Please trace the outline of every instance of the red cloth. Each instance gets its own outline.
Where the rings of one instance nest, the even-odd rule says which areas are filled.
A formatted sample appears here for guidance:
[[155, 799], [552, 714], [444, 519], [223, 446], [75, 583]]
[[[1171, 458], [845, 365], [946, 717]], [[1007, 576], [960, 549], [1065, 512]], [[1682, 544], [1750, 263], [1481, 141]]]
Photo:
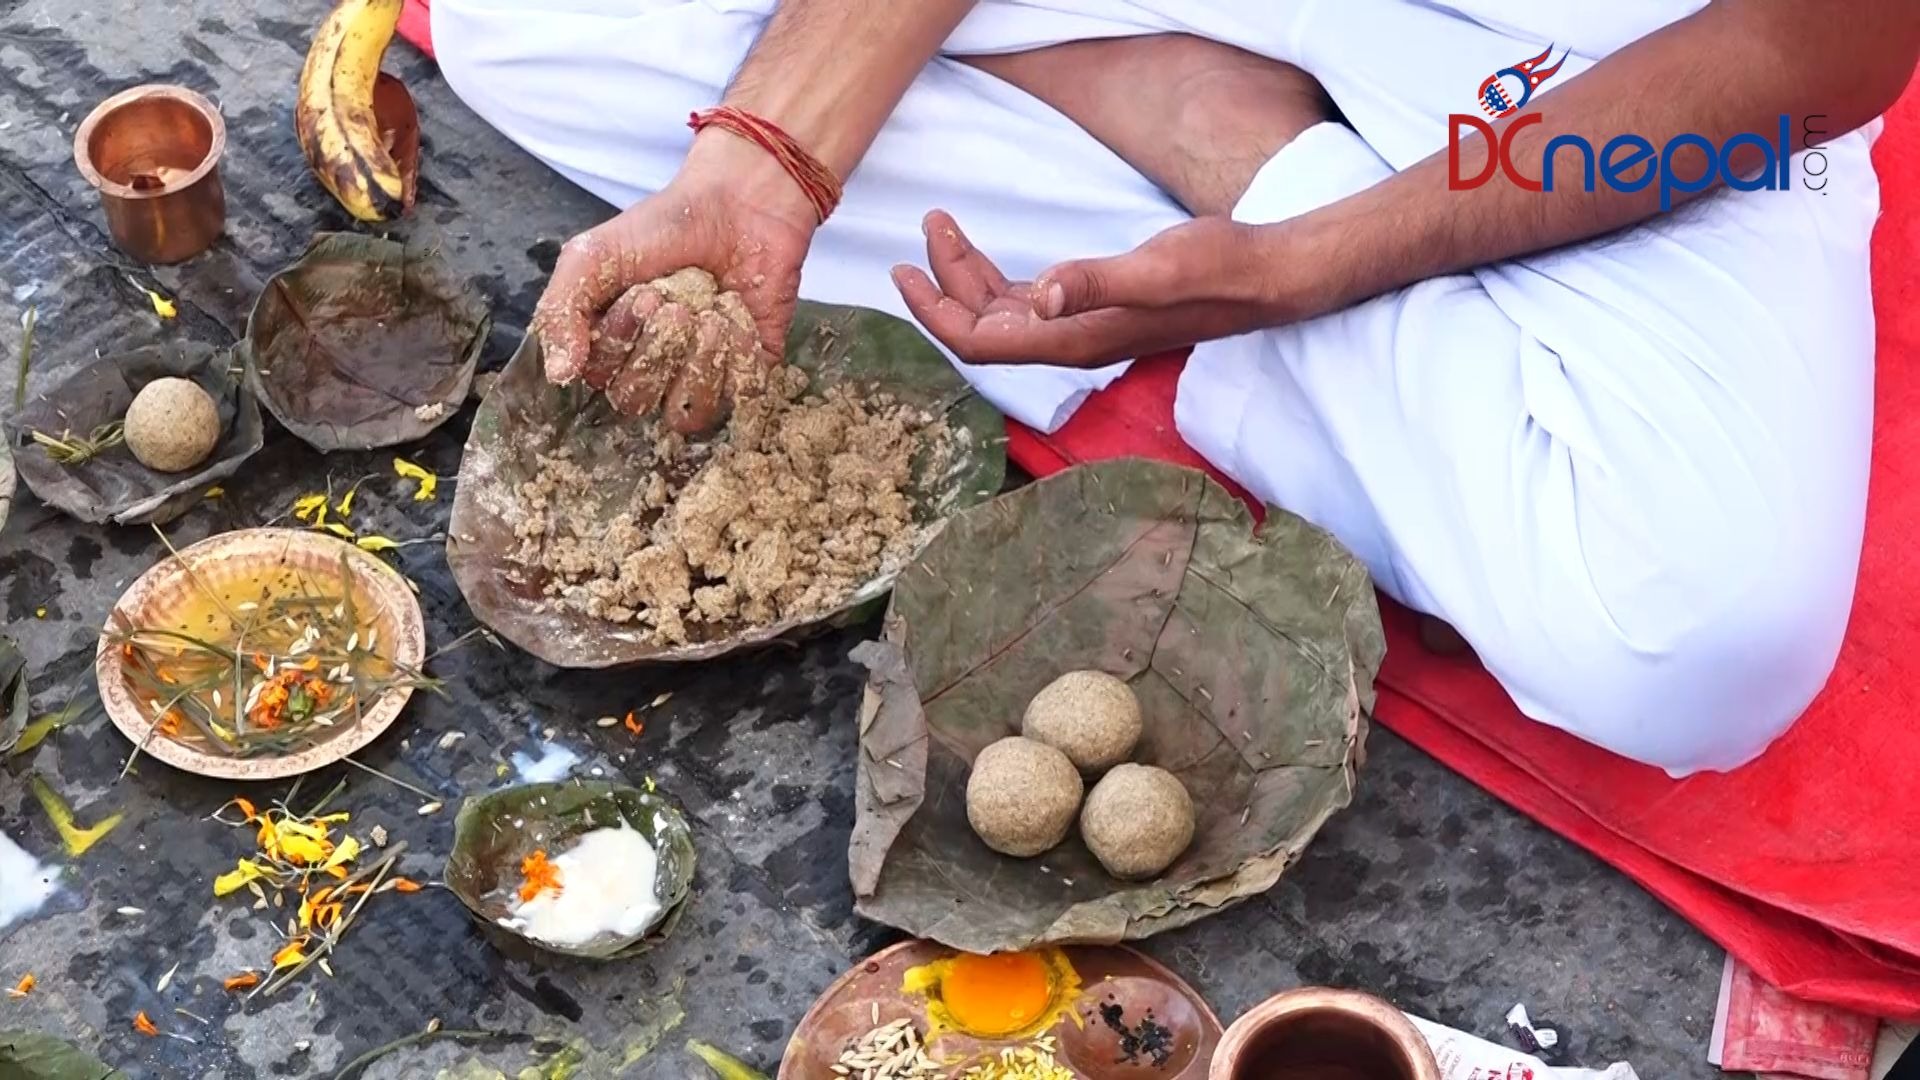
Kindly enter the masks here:
[[398, 27], [398, 34], [430, 57], [434, 55], [431, 39], [430, 18], [430, 0], [406, 0]]
[[[1379, 679], [1379, 720], [1505, 801], [1627, 873], [1776, 986], [1793, 994], [1877, 1015], [1920, 1019], [1920, 737], [1913, 718], [1920, 667], [1920, 565], [1907, 542], [1920, 530], [1920, 430], [1920, 372], [1907, 367], [1920, 353], [1920, 88], [1897, 105], [1876, 153], [1886, 206], [1873, 243], [1879, 354], [1874, 464], [1860, 581], [1846, 645], [1824, 694], [1762, 758], [1731, 774], [1701, 775], [1678, 781], [1523, 718], [1491, 677], [1471, 661], [1438, 657], [1419, 646], [1410, 613], [1386, 604], [1389, 652]], [[1175, 431], [1171, 407], [1181, 359], [1148, 360], [1089, 401], [1061, 431], [1048, 437], [1010, 423], [1009, 454], [1028, 471], [1041, 476], [1082, 461], [1134, 454], [1205, 466]], [[409, 0], [400, 33], [430, 53], [426, 0]]]

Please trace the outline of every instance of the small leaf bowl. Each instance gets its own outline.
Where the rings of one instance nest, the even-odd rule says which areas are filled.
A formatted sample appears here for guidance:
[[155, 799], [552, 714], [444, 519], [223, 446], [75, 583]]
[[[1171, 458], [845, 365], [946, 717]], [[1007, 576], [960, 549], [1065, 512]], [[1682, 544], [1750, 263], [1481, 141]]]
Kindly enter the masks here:
[[[646, 951], [670, 933], [690, 897], [696, 858], [691, 831], [679, 809], [663, 794], [609, 781], [571, 781], [518, 785], [465, 800], [456, 820], [453, 845], [443, 876], [449, 888], [485, 926], [543, 950], [591, 959], [620, 959]], [[511, 926], [512, 899], [521, 880], [521, 861], [536, 850], [565, 851], [575, 839], [589, 832], [625, 823], [651, 842], [658, 856], [655, 883], [661, 913], [637, 934], [605, 933], [579, 946], [552, 943], [524, 934]]]

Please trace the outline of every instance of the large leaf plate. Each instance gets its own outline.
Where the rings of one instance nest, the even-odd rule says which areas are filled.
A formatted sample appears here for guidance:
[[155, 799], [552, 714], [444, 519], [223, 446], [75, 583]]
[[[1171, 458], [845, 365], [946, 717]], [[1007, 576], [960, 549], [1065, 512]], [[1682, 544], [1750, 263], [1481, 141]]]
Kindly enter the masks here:
[[[1116, 460], [1066, 471], [958, 515], [896, 583], [882, 641], [855, 651], [873, 671], [863, 705], [850, 869], [860, 915], [969, 951], [996, 952], [1045, 944], [1112, 943], [1181, 927], [1271, 887], [1328, 818], [1351, 801], [1385, 640], [1366, 568], [1326, 532], [1273, 508], [1257, 533], [1246, 506], [1202, 473], [1154, 461]], [[1147, 726], [1133, 759], [1175, 772], [1193, 797], [1198, 825], [1192, 847], [1157, 880], [1129, 883], [1109, 877], [1076, 835], [1040, 858], [1016, 860], [988, 850], [967, 824], [964, 792], [971, 761], [983, 747], [1016, 731], [1031, 695], [1064, 671], [1092, 668], [1127, 679], [1140, 700]]]
[[492, 320], [486, 306], [438, 254], [396, 241], [350, 233], [327, 233], [315, 238], [302, 258], [269, 279], [250, 316], [243, 345], [249, 387], [270, 412], [295, 435], [322, 451], [371, 449], [422, 439], [456, 413], [464, 402]]
[[[531, 477], [537, 453], [568, 442], [576, 447], [576, 460], [588, 465], [614, 456], [636, 480], [650, 473], [650, 456], [631, 447], [608, 450], [606, 437], [617, 424], [652, 423], [619, 419], [601, 396], [581, 386], [558, 388], [545, 381], [537, 336], [529, 334], [477, 411], [462, 463], [447, 545], [450, 567], [475, 616], [506, 638], [547, 662], [566, 668], [602, 668], [635, 663], [700, 660], [847, 620], [888, 591], [893, 575], [883, 572], [860, 587], [834, 610], [671, 648], [647, 642], [640, 628], [607, 622], [550, 602], [543, 594], [549, 575], [513, 558], [520, 543], [507, 519], [519, 484]], [[813, 391], [848, 382], [945, 416], [957, 440], [948, 466], [931, 477], [916, 469], [924, 483], [916, 493], [928, 526], [995, 495], [1005, 478], [1005, 432], [1003, 416], [960, 378], [942, 354], [910, 324], [877, 311], [801, 302], [788, 339], [787, 361], [810, 374]]]

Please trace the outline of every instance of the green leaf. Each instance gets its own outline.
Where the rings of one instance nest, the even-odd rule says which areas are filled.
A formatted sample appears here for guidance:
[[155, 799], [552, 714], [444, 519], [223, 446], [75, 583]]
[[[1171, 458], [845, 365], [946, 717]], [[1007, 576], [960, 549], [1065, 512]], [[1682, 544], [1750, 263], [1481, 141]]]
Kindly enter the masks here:
[[25, 656], [11, 639], [0, 635], [0, 754], [6, 753], [19, 741], [27, 726], [30, 694], [28, 686]]
[[127, 1080], [126, 1074], [101, 1062], [71, 1043], [43, 1033], [19, 1031], [0, 1031], [0, 1078], [7, 1080]]
[[[854, 651], [872, 672], [860, 723], [856, 818], [849, 859], [859, 914], [957, 948], [984, 954], [1051, 944], [1117, 942], [1182, 926], [1271, 887], [1330, 815], [1351, 801], [1385, 638], [1365, 566], [1320, 528], [1273, 508], [1258, 533], [1244, 504], [1202, 473], [1158, 462], [1118, 460], [1071, 469], [958, 515], [899, 579], [885, 623], [885, 640]], [[967, 824], [965, 789], [971, 762], [982, 748], [1018, 731], [1028, 700], [1061, 673], [1085, 669], [1103, 670], [1130, 682], [1147, 725], [1133, 759], [1174, 772], [1194, 799], [1197, 833], [1188, 852], [1156, 880], [1124, 883], [1108, 876], [1077, 836], [1035, 859], [1012, 859], [987, 849]]]

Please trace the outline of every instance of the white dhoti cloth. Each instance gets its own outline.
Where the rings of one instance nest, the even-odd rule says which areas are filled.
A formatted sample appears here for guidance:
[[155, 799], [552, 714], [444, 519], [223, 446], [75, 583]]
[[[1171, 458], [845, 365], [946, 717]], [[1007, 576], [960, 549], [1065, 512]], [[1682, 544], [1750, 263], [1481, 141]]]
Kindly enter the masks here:
[[[1327, 527], [1364, 560], [1385, 592], [1455, 625], [1528, 716], [1673, 773], [1730, 768], [1753, 757], [1790, 724], [1825, 681], [1843, 637], [1861, 541], [1871, 422], [1873, 336], [1867, 247], [1879, 200], [1863, 131], [1824, 148], [1825, 191], [1720, 193], [1622, 235], [1418, 284], [1324, 318], [1197, 347], [1181, 381], [1176, 415], [1184, 438], [1259, 496]], [[887, 275], [892, 264], [924, 261], [923, 213], [947, 208], [1011, 277], [1028, 277], [1060, 259], [1122, 252], [1186, 216], [1164, 193], [1049, 106], [950, 57], [1016, 51], [1077, 39], [1167, 31], [1194, 33], [1299, 65], [1324, 83], [1351, 125], [1311, 128], [1266, 164], [1234, 212], [1244, 222], [1281, 221], [1365, 187], [1445, 146], [1447, 113], [1474, 113], [1480, 80], [1555, 43], [1573, 52], [1559, 80], [1701, 4], [1693, 0], [1510, 4], [1465, 0], [983, 0], [913, 86], [848, 184], [843, 206], [818, 235], [804, 270], [803, 296], [907, 314]], [[686, 150], [688, 112], [714, 103], [774, 8], [774, 0], [435, 0], [433, 30], [446, 78], [480, 115], [571, 179], [621, 208], [664, 186]], [[1009, 415], [1049, 431], [1122, 369], [962, 368]]]

